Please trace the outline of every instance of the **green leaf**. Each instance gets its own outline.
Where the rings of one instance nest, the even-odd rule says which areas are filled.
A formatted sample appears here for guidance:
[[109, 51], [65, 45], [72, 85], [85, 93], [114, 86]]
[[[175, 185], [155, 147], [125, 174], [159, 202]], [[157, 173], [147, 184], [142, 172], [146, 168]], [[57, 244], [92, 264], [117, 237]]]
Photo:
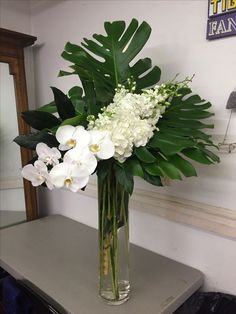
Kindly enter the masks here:
[[85, 102], [82, 98], [83, 93], [83, 89], [82, 88], [78, 86], [74, 86], [69, 90], [68, 94], [73, 105], [75, 109], [76, 114], [80, 114], [81, 115], [85, 113]]
[[143, 75], [141, 74], [149, 70], [152, 66], [152, 62], [150, 58], [145, 58], [143, 59], [139, 59], [132, 67], [132, 75], [135, 77], [139, 77], [137, 76]]
[[162, 174], [159, 167], [157, 163], [147, 163], [149, 164], [142, 163], [142, 165], [144, 169], [149, 175], [156, 176], [161, 176]]
[[55, 135], [57, 131], [60, 126], [61, 125], [57, 125], [57, 126], [50, 128], [46, 128], [42, 130], [44, 131], [55, 136]]
[[73, 105], [71, 101], [63, 92], [58, 89], [54, 87], [51, 87], [52, 91], [53, 91], [55, 103], [57, 107], [57, 111], [59, 115], [62, 120], [68, 119], [74, 116], [75, 114], [75, 110]]
[[85, 112], [86, 104], [84, 100], [75, 99], [71, 99], [74, 107], [75, 109], [75, 114], [77, 115], [81, 115], [85, 114]]
[[85, 80], [82, 81], [82, 82], [84, 90], [86, 96], [85, 101], [86, 101], [87, 113], [89, 115], [96, 115], [100, 110], [100, 108], [97, 103], [96, 96], [95, 92], [94, 85], [93, 83]]
[[[207, 111], [195, 109], [196, 110], [181, 110], [181, 119], [190, 119], [195, 120], [208, 118], [214, 115], [215, 114]], [[176, 109], [175, 111], [173, 110], [174, 111], [169, 111], [166, 115], [166, 117], [171, 118], [176, 118]]]
[[163, 154], [164, 153], [167, 156], [175, 154], [187, 147], [191, 147], [195, 145], [195, 143], [193, 140], [186, 137], [170, 134], [159, 132], [155, 132], [154, 136], [151, 139], [148, 144], [148, 146], [155, 148], [159, 148]]
[[65, 125], [80, 126], [78, 125], [86, 126], [87, 122], [86, 119], [86, 115], [79, 115], [75, 116], [75, 117], [64, 120], [61, 124], [61, 126]]
[[177, 105], [174, 101], [172, 101], [173, 105], [169, 111], [174, 112], [172, 111], [177, 111], [181, 109], [181, 110], [192, 111], [197, 111], [209, 109], [211, 107], [211, 103], [210, 102], [192, 103], [193, 104], [187, 103], [187, 104], [183, 101], [179, 100]]
[[[187, 119], [189, 120], [179, 119], [181, 118], [180, 115], [177, 119], [177, 116], [175, 119], [171, 118], [165, 122], [167, 126], [178, 128], [187, 128], [191, 130], [192, 129], [200, 129], [209, 128], [213, 129], [214, 127], [214, 125], [212, 124], [206, 124], [199, 121], [193, 120]], [[192, 133], [188, 134], [191, 135], [191, 134]]]
[[[95, 93], [97, 102], [96, 105], [100, 107], [100, 103], [107, 104], [111, 102], [116, 88], [118, 84], [126, 84], [128, 78], [133, 77], [137, 84], [137, 91], [155, 84], [159, 81], [161, 70], [157, 67], [152, 68], [151, 59], [142, 59], [131, 66], [130, 63], [137, 55], [145, 45], [151, 33], [151, 28], [145, 21], [139, 25], [137, 20], [133, 19], [127, 27], [124, 21], [106, 22], [104, 24], [106, 35], [93, 34], [94, 39], [85, 39], [80, 46], [69, 43], [65, 46], [65, 50], [61, 56], [72, 63], [72, 67], [79, 76], [84, 87], [89, 82]], [[87, 90], [85, 93], [87, 99], [87, 91], [91, 94], [91, 90]], [[64, 75], [69, 73], [61, 73]]]
[[218, 162], [216, 163], [220, 162], [220, 158], [215, 154], [206, 148], [205, 149], [205, 145], [203, 143], [199, 143], [198, 146], [203, 153], [214, 162]]
[[58, 77], [61, 77], [70, 75], [75, 74], [75, 72], [71, 72], [60, 70], [58, 74]]
[[162, 124], [160, 129], [162, 134], [173, 135], [183, 137], [184, 139], [188, 139], [188, 138], [196, 140], [199, 139], [201, 139], [207, 142], [209, 142], [209, 140], [211, 137], [211, 135], [208, 135], [201, 131], [196, 129], [181, 128], [173, 128], [166, 126], [165, 126]]
[[74, 98], [81, 99], [83, 94], [83, 90], [82, 88], [78, 86], [75, 86], [71, 88], [68, 93], [69, 97], [73, 99]]
[[143, 162], [148, 163], [152, 163], [156, 161], [156, 158], [150, 153], [146, 147], [137, 147], [139, 148], [135, 148], [134, 152], [135, 154], [138, 158], [140, 160]]
[[158, 165], [163, 175], [169, 177], [171, 179], [175, 179], [180, 180], [182, 179], [179, 171], [174, 165], [166, 160], [165, 160], [160, 156], [156, 158], [158, 159]]
[[[150, 87], [156, 84], [160, 79], [161, 75], [161, 71], [159, 67], [155, 66], [151, 69], [151, 70], [147, 72], [145, 76], [139, 77], [141, 78], [135, 79], [137, 80], [136, 87], [137, 91], [142, 91], [140, 90], [147, 88], [145, 87]], [[132, 67], [131, 69], [131, 73], [133, 77], [134, 76], [132, 71]]]
[[141, 165], [138, 159], [134, 156], [134, 157], [127, 159], [124, 164], [126, 168], [130, 169], [131, 173], [132, 171], [133, 176], [138, 176], [143, 178], [143, 170]]
[[96, 173], [97, 173], [98, 180], [100, 180], [100, 182], [104, 181], [107, 176], [109, 173], [110, 168], [111, 164], [111, 160], [100, 160], [97, 165], [97, 169]]
[[153, 185], [158, 186], [162, 186], [162, 184], [160, 176], [155, 176], [151, 175], [144, 171], [144, 180]]
[[46, 112], [34, 110], [30, 110], [32, 111], [26, 111], [21, 113], [21, 116], [25, 122], [35, 129], [37, 130], [41, 130], [47, 128], [51, 128], [60, 124], [61, 123], [59, 119], [56, 118], [53, 114]]
[[120, 163], [119, 165], [115, 164], [114, 167], [115, 175], [118, 182], [123, 186], [124, 190], [130, 194], [131, 195], [133, 191], [134, 184], [133, 177], [132, 173], [126, 168], [126, 170]]
[[203, 101], [199, 95], [190, 95], [190, 96], [184, 99], [183, 101], [185, 105], [185, 106], [189, 106], [193, 104], [201, 103]]
[[50, 113], [55, 113], [57, 112], [57, 108], [54, 101], [50, 102], [50, 103], [45, 105], [38, 108], [37, 111], [42, 111]]
[[176, 168], [180, 170], [185, 177], [197, 176], [196, 170], [195, 169], [191, 163], [183, 158], [179, 155], [168, 156], [168, 162], [169, 162], [175, 166]]
[[46, 144], [50, 147], [57, 147], [59, 144], [54, 136], [44, 131], [41, 131], [41, 132], [24, 135], [20, 135], [15, 138], [14, 141], [15, 142], [22, 147], [33, 150], [35, 150], [37, 144], [41, 142], [45, 143]]
[[182, 151], [183, 154], [189, 158], [203, 164], [209, 164], [213, 163], [203, 151], [198, 148], [193, 148], [189, 149], [186, 149]]

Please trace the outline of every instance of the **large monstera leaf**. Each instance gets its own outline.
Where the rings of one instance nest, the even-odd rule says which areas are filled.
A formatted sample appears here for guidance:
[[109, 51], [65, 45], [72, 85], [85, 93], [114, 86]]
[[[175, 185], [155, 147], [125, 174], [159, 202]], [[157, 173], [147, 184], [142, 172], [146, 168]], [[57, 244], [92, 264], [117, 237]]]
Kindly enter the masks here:
[[125, 21], [105, 22], [104, 26], [107, 36], [95, 34], [93, 36], [94, 40], [85, 39], [80, 46], [69, 43], [66, 44], [62, 57], [74, 64], [70, 67], [74, 70], [72, 73], [61, 71], [60, 75], [78, 74], [83, 85], [88, 104], [89, 112], [91, 114], [97, 113], [100, 109], [100, 107], [112, 101], [116, 88], [118, 84], [127, 85], [127, 79], [132, 77], [137, 85], [137, 92], [144, 88], [150, 87], [159, 81], [161, 72], [157, 66], [153, 67], [150, 58], [139, 59], [134, 65], [130, 64], [147, 42], [151, 32], [150, 26], [145, 21], [139, 25], [137, 20], [134, 18], [126, 29]]
[[176, 179], [181, 180], [183, 176], [188, 177], [197, 175], [196, 171], [190, 160], [196, 161], [203, 164], [212, 164], [220, 161], [218, 156], [208, 149], [208, 146], [215, 146], [211, 140], [211, 136], [204, 133], [203, 129], [209, 128], [213, 128], [212, 124], [199, 121], [210, 117], [214, 114], [206, 110], [212, 107], [210, 103], [201, 98], [197, 95], [193, 95], [191, 89], [187, 88], [183, 88], [178, 91], [178, 96], [173, 97], [170, 102], [170, 106], [163, 115], [158, 124], [159, 131], [155, 133], [146, 147], [137, 148], [135, 152], [136, 157], [133, 157], [133, 164], [135, 158], [136, 167], [133, 169], [137, 170], [137, 165], [142, 167], [143, 172], [138, 174], [152, 184], [156, 184], [151, 182], [149, 177], [145, 178], [145, 174], [151, 176], [151, 180], [154, 177], [167, 177], [171, 179]]

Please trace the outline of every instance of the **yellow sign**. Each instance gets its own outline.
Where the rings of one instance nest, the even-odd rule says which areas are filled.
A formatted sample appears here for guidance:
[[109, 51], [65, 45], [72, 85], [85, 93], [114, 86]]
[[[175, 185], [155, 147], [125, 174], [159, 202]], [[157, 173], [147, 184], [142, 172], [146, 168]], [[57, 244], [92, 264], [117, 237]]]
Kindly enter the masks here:
[[228, 13], [232, 12], [232, 11], [236, 10], [236, 0], [209, 0], [209, 17], [210, 17], [221, 14]]

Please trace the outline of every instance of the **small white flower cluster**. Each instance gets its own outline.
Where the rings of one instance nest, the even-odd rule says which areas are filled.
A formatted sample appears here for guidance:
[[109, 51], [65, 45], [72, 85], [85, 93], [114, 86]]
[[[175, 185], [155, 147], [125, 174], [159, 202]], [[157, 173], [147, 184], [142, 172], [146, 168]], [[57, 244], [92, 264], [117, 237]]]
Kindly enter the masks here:
[[114, 97], [113, 102], [103, 109], [103, 113], [99, 114], [96, 120], [90, 117], [89, 122], [89, 129], [104, 131], [109, 131], [111, 135], [111, 139], [115, 147], [115, 151], [114, 158], [123, 163], [126, 159], [132, 155], [133, 147], [145, 146], [149, 140], [153, 135], [154, 130], [158, 130], [156, 125], [162, 113], [164, 113], [165, 109], [168, 104], [166, 101], [169, 96], [165, 89], [165, 85], [158, 86], [158, 85], [153, 88], [144, 91], [140, 94], [135, 94], [124, 88], [124, 86], [119, 86]]
[[[76, 192], [86, 186], [90, 176], [95, 170], [97, 166], [97, 161], [101, 159], [110, 159], [114, 154], [114, 146], [111, 140], [108, 132], [95, 130], [87, 131], [81, 126], [74, 127], [70, 125], [66, 125], [58, 128], [56, 134], [56, 138], [59, 143], [59, 151], [56, 147], [50, 148], [44, 143], [37, 144], [36, 151], [38, 158], [34, 163], [34, 165], [29, 164], [22, 168], [22, 176], [26, 179], [31, 181], [33, 186], [38, 186], [45, 183], [49, 189], [58, 188], [66, 188], [74, 192]], [[63, 157], [60, 151], [66, 151]]]

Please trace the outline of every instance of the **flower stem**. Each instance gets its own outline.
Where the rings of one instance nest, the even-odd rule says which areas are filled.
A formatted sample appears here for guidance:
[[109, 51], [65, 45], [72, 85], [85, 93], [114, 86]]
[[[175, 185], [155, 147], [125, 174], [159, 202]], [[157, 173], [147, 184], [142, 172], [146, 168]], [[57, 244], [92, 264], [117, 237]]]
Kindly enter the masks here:
[[128, 287], [127, 291], [129, 291], [128, 268], [129, 267], [128, 260], [129, 243], [125, 243], [129, 240], [128, 217], [128, 194], [117, 181], [111, 168], [107, 176], [108, 177], [98, 180], [99, 217], [100, 264], [100, 295], [111, 302], [120, 301], [124, 294], [124, 292], [119, 289], [123, 289], [124, 281]]

